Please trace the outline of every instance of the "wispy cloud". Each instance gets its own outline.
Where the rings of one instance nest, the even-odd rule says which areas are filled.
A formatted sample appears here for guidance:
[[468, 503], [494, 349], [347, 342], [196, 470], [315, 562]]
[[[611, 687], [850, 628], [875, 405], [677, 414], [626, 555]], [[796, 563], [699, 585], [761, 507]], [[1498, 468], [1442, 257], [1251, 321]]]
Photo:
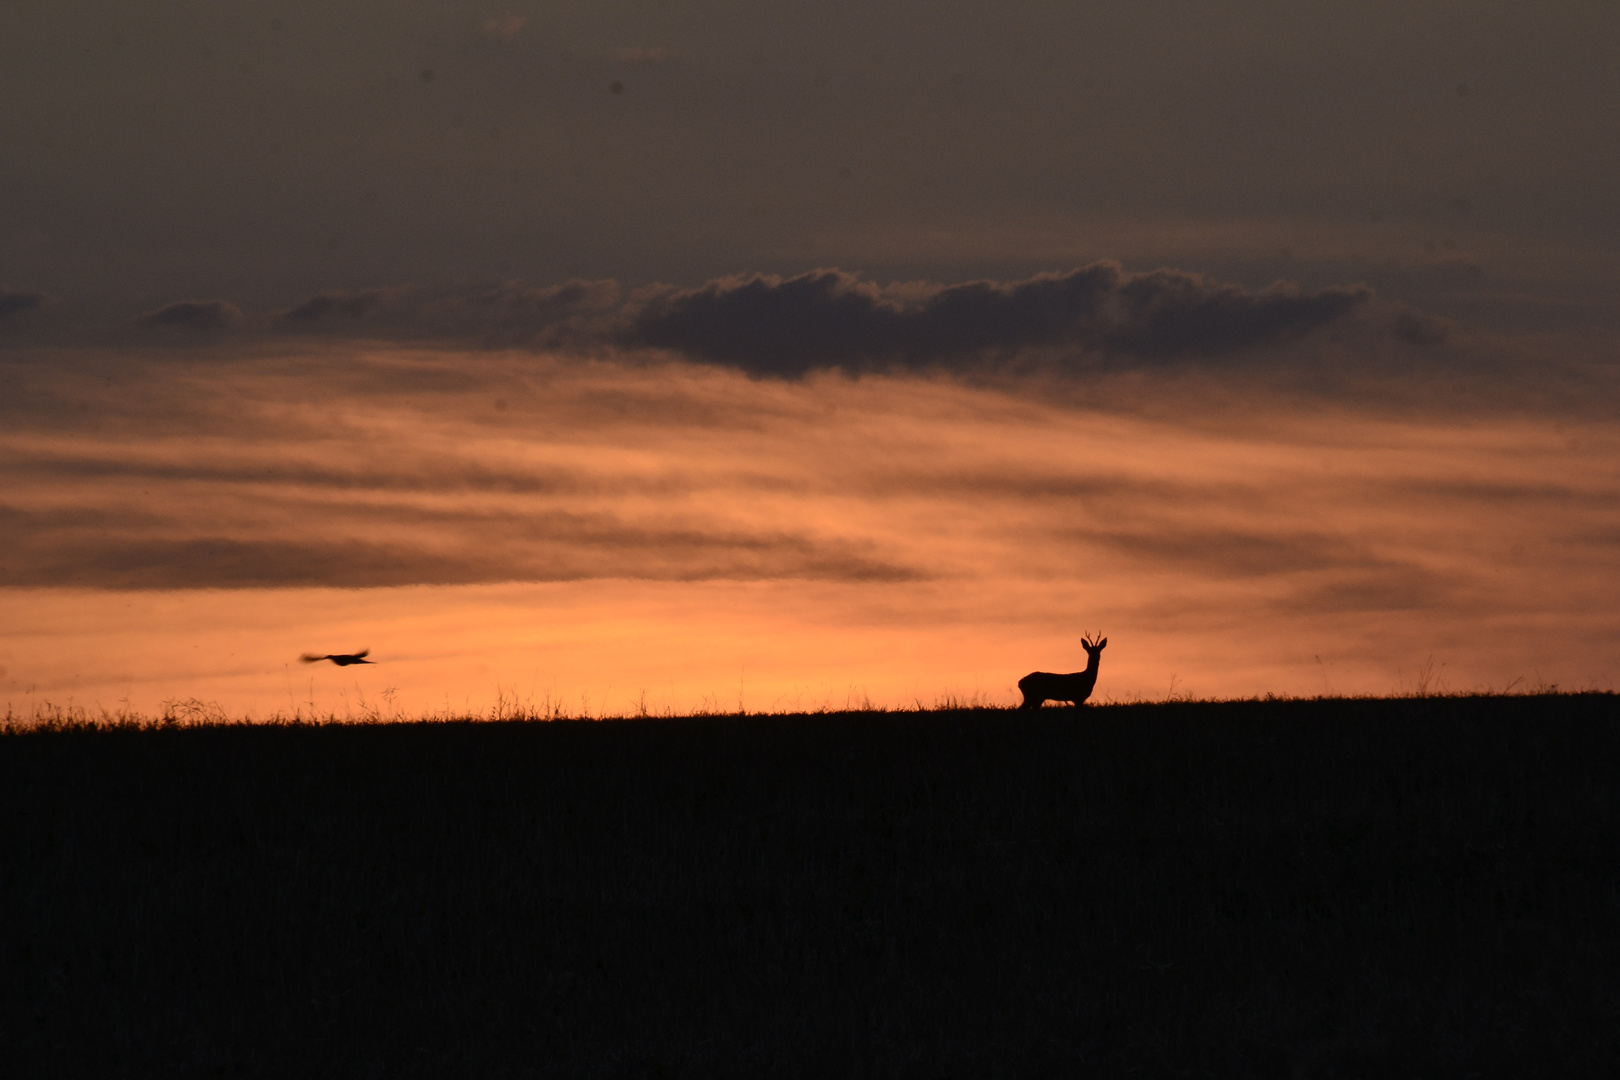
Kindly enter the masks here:
[[522, 348], [591, 356], [649, 351], [742, 370], [756, 377], [800, 378], [822, 369], [857, 374], [902, 369], [974, 372], [1038, 370], [1087, 377], [1099, 370], [1197, 364], [1222, 370], [1263, 358], [1272, 365], [1313, 364], [1315, 355], [1289, 346], [1334, 333], [1339, 347], [1369, 356], [1394, 345], [1419, 352], [1446, 342], [1451, 326], [1410, 308], [1381, 301], [1371, 289], [1356, 284], [1309, 289], [1285, 281], [1254, 289], [1171, 268], [1135, 273], [1107, 261], [1021, 280], [882, 284], [832, 268], [786, 278], [767, 275], [716, 279], [694, 289], [652, 285], [632, 288], [611, 280], [578, 280], [545, 287], [519, 282], [441, 291], [410, 286], [319, 293], [283, 311], [248, 319], [227, 301], [186, 301], [141, 317], [140, 326], [186, 330], [252, 329], [260, 341], [295, 336]]
[[273, 317], [267, 326], [273, 331], [311, 333], [335, 336], [378, 336], [404, 340], [461, 341], [483, 345], [589, 349], [608, 346], [624, 316], [625, 290], [615, 281], [574, 281], [542, 287], [519, 282], [440, 292], [410, 287], [319, 294]]
[[28, 313], [36, 311], [45, 306], [49, 299], [47, 295], [41, 292], [15, 289], [0, 283], [0, 325], [4, 325], [7, 320], [15, 320]]
[[236, 305], [227, 301], [215, 299], [186, 301], [171, 304], [136, 319], [138, 325], [155, 329], [189, 331], [216, 331], [240, 324], [244, 315]]
[[[9, 552], [0, 572], [0, 587], [75, 587], [120, 590], [283, 588], [313, 586], [349, 588], [591, 579], [894, 582], [927, 579], [928, 571], [884, 558], [872, 542], [780, 529], [751, 529], [699, 523], [628, 521], [607, 513], [578, 514], [556, 509], [489, 511], [413, 505], [360, 505], [338, 512], [332, 503], [293, 497], [272, 500], [281, 522], [266, 524], [264, 514], [210, 521], [136, 508], [38, 512], [0, 505], [0, 540]], [[307, 523], [300, 536], [288, 527], [297, 520]]]
[[[586, 279], [541, 286], [519, 281], [446, 289], [406, 285], [320, 292], [278, 311], [247, 313], [225, 299], [174, 302], [100, 335], [60, 318], [0, 339], [8, 352], [51, 342], [71, 349], [95, 341], [131, 348], [206, 349], [216, 361], [280, 354], [326, 384], [340, 379], [352, 393], [368, 378], [375, 393], [453, 389], [463, 372], [443, 365], [324, 365], [313, 356], [354, 350], [521, 349], [538, 365], [606, 361], [658, 366], [672, 359], [794, 382], [824, 371], [857, 378], [884, 373], [940, 373], [1084, 400], [1103, 376], [1134, 372], [1146, 377], [1206, 378], [1211, 395], [1245, 394], [1256, 381], [1330, 399], [1397, 402], [1403, 399], [1464, 410], [1492, 402], [1520, 409], [1540, 402], [1578, 411], [1615, 396], [1618, 369], [1600, 343], [1480, 332], [1386, 299], [1362, 284], [1307, 287], [1282, 281], [1258, 289], [1174, 269], [1134, 272], [1107, 261], [1019, 280], [881, 283], [833, 268], [794, 276], [719, 277], [693, 289]], [[602, 394], [642, 392], [638, 382]]]

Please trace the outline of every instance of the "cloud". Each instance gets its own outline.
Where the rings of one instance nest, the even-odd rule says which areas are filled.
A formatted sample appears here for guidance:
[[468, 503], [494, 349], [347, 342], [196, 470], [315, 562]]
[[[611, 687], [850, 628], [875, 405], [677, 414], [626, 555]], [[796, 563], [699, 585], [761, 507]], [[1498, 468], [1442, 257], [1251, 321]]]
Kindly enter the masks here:
[[185, 301], [172, 304], [136, 319], [138, 325], [151, 328], [187, 331], [216, 331], [240, 324], [243, 319], [242, 311], [235, 305], [225, 300], [207, 300], [203, 301]]
[[1338, 580], [1295, 594], [1278, 603], [1278, 608], [1297, 613], [1317, 615], [1345, 612], [1408, 612], [1449, 607], [1461, 614], [1469, 610], [1469, 606], [1458, 594], [1456, 575], [1442, 574], [1414, 564], [1345, 574]]
[[1157, 270], [1147, 274], [1123, 275], [1115, 290], [1117, 311], [1101, 328], [1105, 347], [1144, 356], [1214, 355], [1265, 344], [1283, 338], [1300, 336], [1334, 323], [1371, 298], [1372, 291], [1362, 286], [1334, 287], [1309, 292], [1286, 282], [1255, 291], [1213, 282], [1201, 275], [1169, 270]]
[[360, 319], [373, 311], [384, 302], [386, 294], [379, 289], [359, 292], [326, 292], [318, 294], [284, 313], [281, 317], [289, 324], [313, 324], [335, 319]]
[[1022, 281], [880, 287], [833, 268], [793, 277], [759, 276], [723, 279], [651, 299], [633, 318], [626, 341], [741, 368], [751, 374], [796, 377], [818, 368], [839, 367], [857, 371], [894, 366], [959, 366], [1026, 349], [1059, 347], [1083, 353], [1145, 360], [1217, 356], [1305, 335], [1341, 320], [1371, 299], [1372, 290], [1359, 286], [1306, 290], [1283, 282], [1258, 291], [1216, 282], [1201, 275], [1166, 269], [1132, 274], [1113, 262], [1100, 262], [1065, 273], [1042, 274]]
[[1382, 561], [1337, 535], [1303, 532], [1272, 535], [1263, 532], [1231, 529], [1189, 528], [1183, 525], [1153, 531], [1089, 530], [1079, 534], [1080, 538], [1105, 545], [1152, 566], [1176, 565], [1209, 578], [1248, 578], [1350, 567], [1382, 567]]
[[[377, 514], [394, 524], [484, 526], [479, 543], [432, 544], [377, 541], [352, 537], [306, 538], [211, 535], [190, 537], [130, 535], [130, 526], [152, 522], [151, 515], [104, 512], [73, 515], [28, 513], [0, 506], [0, 530], [7, 534], [9, 552], [0, 566], [0, 588], [71, 587], [117, 590], [326, 587], [358, 588], [615, 579], [682, 581], [814, 580], [859, 583], [919, 581], [931, 575], [874, 555], [870, 544], [784, 532], [760, 534], [681, 528], [652, 528], [617, 521], [608, 516], [436, 514], [408, 509]], [[320, 512], [326, 507], [307, 505], [305, 511]]]
[[47, 304], [49, 298], [46, 294], [39, 292], [13, 289], [5, 285], [0, 285], [0, 324], [38, 310]]
[[[1615, 377], [1605, 359], [1578, 364], [1567, 352], [1540, 363], [1515, 342], [1460, 328], [1354, 284], [1309, 289], [1286, 281], [1256, 289], [1170, 268], [1131, 273], [1112, 261], [1009, 281], [879, 283], [839, 269], [822, 269], [794, 276], [719, 277], [692, 288], [578, 279], [547, 286], [518, 281], [448, 289], [410, 285], [319, 292], [277, 311], [245, 314], [225, 299], [170, 304], [110, 333], [56, 325], [59, 338], [128, 346], [130, 329], [162, 332], [164, 345], [207, 347], [215, 357], [245, 358], [298, 338], [300, 351], [360, 340], [488, 351], [519, 349], [548, 364], [611, 359], [655, 367], [670, 359], [795, 381], [818, 371], [850, 375], [950, 373], [1092, 402], [1105, 376], [1121, 375], [1109, 394], [1128, 394], [1142, 374], [1205, 381], [1209, 393], [1246, 394], [1263, 384], [1290, 393], [1399, 404], [1421, 380], [1445, 379], [1443, 402], [1525, 406], [1527, 393], [1565, 408], [1595, 400], [1578, 382], [1609, 388]], [[438, 389], [454, 391], [454, 369], [399, 365], [373, 387], [383, 394], [432, 377]], [[229, 330], [233, 350], [222, 350], [222, 330]], [[349, 378], [328, 368], [322, 379]], [[8, 333], [7, 348], [26, 342]]]
[[252, 354], [259, 345], [295, 337], [307, 342], [366, 340], [551, 354], [557, 360], [616, 357], [639, 364], [672, 358], [792, 381], [823, 370], [855, 375], [946, 372], [997, 377], [1041, 375], [1053, 392], [1093, 383], [1101, 374], [1158, 371], [1187, 376], [1280, 378], [1297, 389], [1316, 393], [1406, 383], [1405, 376], [1461, 370], [1508, 375], [1508, 360], [1490, 366], [1478, 355], [1486, 340], [1354, 283], [1313, 289], [1282, 281], [1257, 289], [1175, 269], [1133, 272], [1110, 260], [1018, 280], [879, 283], [833, 267], [789, 277], [766, 275], [721, 277], [691, 288], [579, 279], [543, 286], [520, 281], [448, 289], [408, 285], [318, 292], [279, 311], [246, 314], [225, 299], [183, 301], [146, 314], [131, 324], [142, 331], [166, 331], [168, 344], [217, 347], [223, 329]]
[[7, 587], [72, 586], [115, 590], [194, 588], [279, 588], [309, 586], [368, 587], [408, 584], [463, 584], [492, 580], [486, 567], [460, 553], [453, 557], [400, 545], [347, 541], [244, 540], [219, 537], [184, 539], [110, 539], [99, 543], [87, 540], [23, 554], [33, 558], [12, 557], [0, 571], [0, 583]]
[[[274, 317], [275, 329], [294, 332], [471, 341], [493, 346], [524, 346], [567, 350], [654, 349], [763, 376], [796, 377], [833, 367], [854, 372], [907, 368], [976, 368], [1032, 350], [1062, 350], [1072, 362], [1150, 363], [1184, 358], [1217, 357], [1301, 337], [1341, 322], [1374, 299], [1371, 289], [1356, 285], [1310, 290], [1282, 282], [1257, 291], [1173, 269], [1132, 274], [1112, 261], [1012, 282], [914, 283], [883, 286], [834, 268], [793, 276], [720, 277], [694, 289], [653, 286], [632, 290], [612, 280], [572, 281], [546, 288], [517, 282], [439, 293], [413, 287], [318, 294]], [[1436, 343], [1443, 333], [1415, 311], [1387, 331], [1411, 342]]]
[[[125, 448], [113, 454], [10, 453], [0, 447], [0, 468], [13, 477], [72, 484], [105, 479], [125, 482], [194, 483], [322, 491], [577, 497], [607, 495], [678, 496], [715, 484], [743, 487], [763, 483], [766, 478], [730, 473], [703, 482], [683, 472], [652, 475], [594, 475], [581, 469], [549, 465], [520, 469], [445, 458], [443, 454], [407, 453], [397, 449], [385, 460], [329, 463], [290, 459], [285, 456], [240, 454], [221, 460], [155, 455]], [[284, 424], [278, 433], [285, 439], [292, 433]]]
[[475, 341], [485, 345], [588, 349], [608, 343], [626, 301], [623, 288], [615, 281], [572, 280], [555, 286], [534, 286], [521, 282], [446, 291], [433, 291], [409, 286], [353, 292], [325, 291], [275, 316], [271, 325], [281, 331], [410, 339]]
[[1411, 344], [1423, 347], [1431, 347], [1443, 344], [1456, 332], [1456, 326], [1451, 321], [1426, 314], [1403, 305], [1397, 309], [1392, 320], [1392, 329], [1395, 336]]

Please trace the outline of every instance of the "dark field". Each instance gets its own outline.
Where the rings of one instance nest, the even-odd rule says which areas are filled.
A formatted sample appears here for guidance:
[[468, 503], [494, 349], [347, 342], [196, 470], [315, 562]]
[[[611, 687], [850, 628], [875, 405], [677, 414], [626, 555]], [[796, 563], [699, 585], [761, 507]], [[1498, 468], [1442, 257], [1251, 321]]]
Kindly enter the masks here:
[[1620, 1056], [1620, 697], [1578, 696], [1145, 705], [1065, 709], [588, 722], [73, 730], [0, 736], [0, 1072], [8, 1076], [932, 1077], [1179, 1075], [1308, 1076], [1615, 1076]]

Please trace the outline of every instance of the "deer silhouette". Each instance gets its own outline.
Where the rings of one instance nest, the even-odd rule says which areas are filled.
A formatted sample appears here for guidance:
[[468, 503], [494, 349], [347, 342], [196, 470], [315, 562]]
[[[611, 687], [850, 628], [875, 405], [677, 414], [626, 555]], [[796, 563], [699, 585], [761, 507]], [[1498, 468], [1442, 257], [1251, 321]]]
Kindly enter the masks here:
[[1101, 652], [1107, 644], [1106, 637], [1094, 642], [1089, 638], [1082, 638], [1082, 644], [1089, 657], [1085, 671], [1066, 674], [1033, 672], [1018, 681], [1017, 686], [1025, 694], [1020, 709], [1038, 709], [1048, 700], [1073, 703], [1076, 708], [1090, 697], [1097, 679]]
[[299, 659], [305, 663], [315, 663], [325, 660], [329, 660], [340, 667], [356, 664], [370, 664], [375, 663], [364, 658], [369, 655], [369, 649], [353, 654], [329, 654], [323, 655], [303, 654]]

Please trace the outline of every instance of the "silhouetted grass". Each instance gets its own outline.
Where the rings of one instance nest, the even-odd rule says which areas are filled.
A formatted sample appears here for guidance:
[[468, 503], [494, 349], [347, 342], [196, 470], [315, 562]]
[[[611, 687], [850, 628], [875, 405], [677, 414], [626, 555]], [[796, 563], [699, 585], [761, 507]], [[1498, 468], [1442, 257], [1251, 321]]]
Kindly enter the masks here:
[[18, 1076], [959, 1076], [1184, 1075], [1315, 1076], [1611, 1075], [1620, 1055], [1620, 727], [1614, 695], [1138, 704], [1020, 714], [1001, 710], [539, 723], [219, 726], [72, 726], [0, 736], [0, 1072]]

